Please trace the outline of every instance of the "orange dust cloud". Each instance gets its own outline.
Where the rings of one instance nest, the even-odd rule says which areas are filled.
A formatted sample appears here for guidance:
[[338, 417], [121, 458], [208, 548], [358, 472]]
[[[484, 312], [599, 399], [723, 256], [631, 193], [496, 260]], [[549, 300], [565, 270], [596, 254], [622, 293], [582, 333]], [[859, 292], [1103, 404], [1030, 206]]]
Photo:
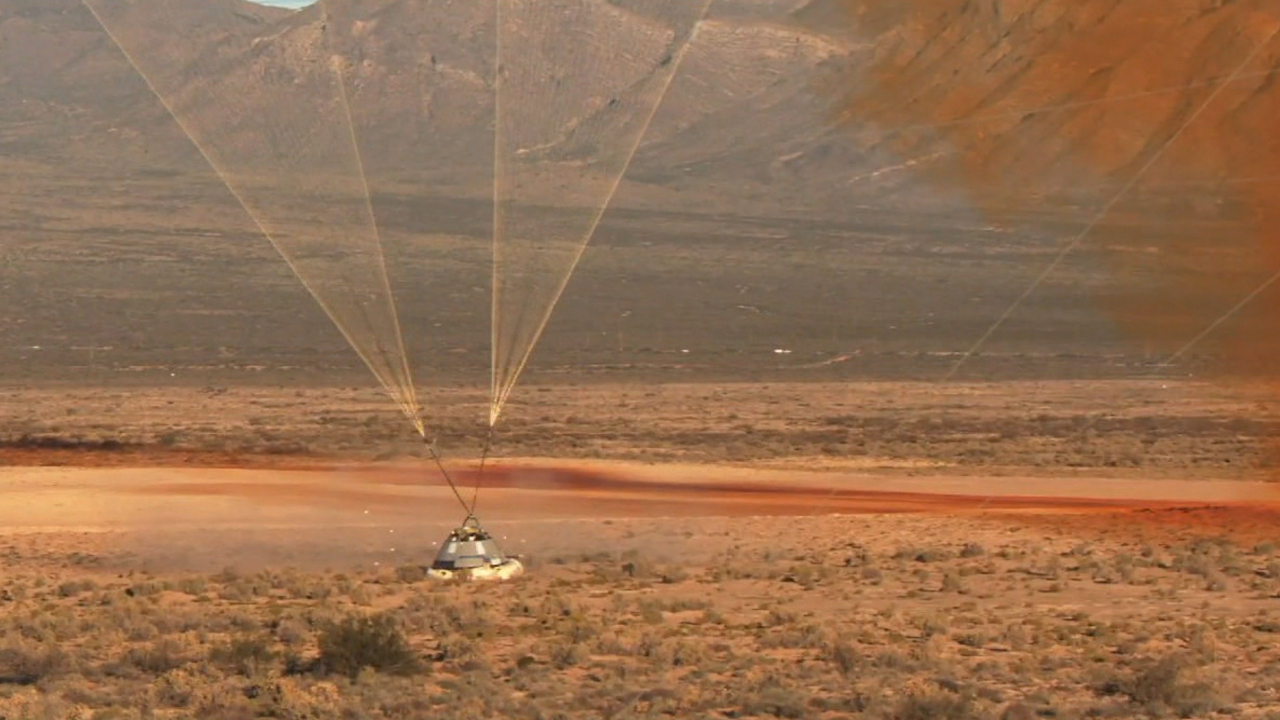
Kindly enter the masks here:
[[1100, 262], [1111, 274], [1095, 299], [1123, 331], [1151, 353], [1152, 360], [1176, 360], [1186, 371], [1257, 384], [1278, 400], [1280, 360], [1280, 0], [816, 0], [806, 9], [815, 16], [843, 18], [855, 34], [871, 42], [867, 63], [852, 63], [836, 83], [842, 123], [877, 129], [883, 145], [903, 160], [921, 159], [911, 170], [927, 181], [964, 193], [992, 221], [1015, 227], [1051, 220], [1062, 230], [1061, 248]]

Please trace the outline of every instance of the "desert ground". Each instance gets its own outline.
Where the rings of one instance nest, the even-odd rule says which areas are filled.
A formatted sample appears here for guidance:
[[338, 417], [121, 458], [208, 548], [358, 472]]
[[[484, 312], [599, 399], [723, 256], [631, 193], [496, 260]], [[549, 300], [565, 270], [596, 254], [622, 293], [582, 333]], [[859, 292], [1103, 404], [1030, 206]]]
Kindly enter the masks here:
[[[251, 82], [231, 123], [214, 74], [175, 81], [192, 103], [166, 106], [80, 0], [0, 0], [0, 720], [520, 718], [995, 718], [1280, 717], [1280, 511], [1275, 329], [1276, 20], [1273, 0], [1165, 4], [1153, 1], [994, 3], [720, 0], [613, 197], [492, 436], [488, 432], [496, 94], [490, 4], [368, 1], [346, 115], [360, 168], [322, 160], [256, 186], [213, 162], [199, 127], [243, 130], [220, 147], [258, 171], [262, 116], [315, 118], [312, 102], [284, 103], [275, 85]], [[378, 287], [347, 280], [344, 262], [369, 263], [368, 244], [330, 245], [331, 273], [294, 273], [264, 236], [261, 207], [296, 208], [295, 183], [332, 173], [360, 184], [440, 467], [322, 310], [323, 301], [358, 309]], [[443, 470], [526, 573], [507, 584], [437, 582], [424, 574], [446, 533], [464, 519]], [[320, 18], [235, 1], [164, 5], [171, 19], [224, 18], [206, 49], [220, 53], [240, 34], [304, 50]], [[141, 66], [185, 71], [201, 44], [185, 40]], [[282, 226], [305, 239], [329, 200]], [[375, 331], [356, 339], [385, 350], [397, 339]], [[304, 283], [340, 290], [318, 304]]]
[[530, 388], [497, 435], [483, 475], [477, 466], [486, 393], [461, 387], [437, 392], [438, 448], [465, 494], [481, 484], [477, 513], [527, 572], [503, 584], [440, 582], [423, 576], [439, 543], [463, 514], [403, 418], [372, 388], [9, 388], [2, 410], [16, 421], [0, 467], [4, 623], [0, 699], [6, 717], [287, 717], [787, 717], [792, 718], [1275, 717], [1280, 669], [1274, 602], [1280, 595], [1279, 501], [1265, 468], [1271, 418], [1239, 387], [1127, 380], [1005, 383], [550, 384]]

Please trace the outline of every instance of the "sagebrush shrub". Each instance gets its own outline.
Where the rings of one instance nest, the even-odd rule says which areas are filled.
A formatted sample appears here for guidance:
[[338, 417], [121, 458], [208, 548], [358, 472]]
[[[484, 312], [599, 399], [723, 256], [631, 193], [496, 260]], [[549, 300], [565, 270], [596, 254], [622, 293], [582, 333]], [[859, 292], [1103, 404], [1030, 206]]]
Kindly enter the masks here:
[[388, 615], [353, 615], [322, 629], [318, 639], [319, 649], [318, 667], [324, 673], [342, 674], [354, 680], [365, 667], [387, 673], [407, 675], [419, 670], [419, 663], [395, 619]]

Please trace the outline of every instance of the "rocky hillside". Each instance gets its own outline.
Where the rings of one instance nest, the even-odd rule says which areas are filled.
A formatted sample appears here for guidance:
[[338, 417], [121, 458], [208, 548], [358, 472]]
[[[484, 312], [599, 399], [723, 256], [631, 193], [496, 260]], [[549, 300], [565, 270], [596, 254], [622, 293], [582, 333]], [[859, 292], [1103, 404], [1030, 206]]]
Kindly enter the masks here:
[[[726, 216], [788, 218], [787, 230], [750, 231], [789, 252], [834, 243], [880, 273], [890, 260], [867, 254], [870, 236], [903, 265], [878, 283], [866, 278], [832, 285], [850, 293], [850, 316], [890, 312], [895, 333], [902, 313], [955, 336], [937, 347], [963, 351], [1063, 247], [1073, 248], [1067, 260], [1030, 299], [1044, 304], [1015, 318], [1017, 347], [1042, 347], [1040, 332], [1075, 346], [1083, 300], [1099, 300], [1117, 323], [1165, 354], [1178, 349], [1280, 270], [1280, 180], [1279, 116], [1280, 8], [1273, 0], [717, 0], [615, 199], [615, 208], [675, 211]], [[132, 42], [183, 97], [182, 113], [205, 120], [231, 141], [261, 131], [260, 115], [306, 118], [257, 77], [275, 56], [340, 57], [356, 131], [382, 219], [406, 235], [434, 231], [484, 238], [493, 169], [493, 21], [491, 4], [464, 0], [335, 0], [327, 22], [316, 7], [296, 14], [236, 0], [169, 3], [173, 14], [138, 21], [156, 42]], [[244, 222], [232, 200], [80, 0], [0, 0], [0, 209], [36, 243], [46, 231], [92, 225], [66, 198], [112, 213], [109, 226], [167, 232], [176, 211], [211, 210], [221, 223]], [[1275, 367], [1280, 283], [1264, 288], [1201, 346], [1240, 363]], [[170, 194], [154, 213], [137, 200], [159, 184]], [[625, 214], [646, 234], [655, 224]], [[99, 7], [124, 7], [119, 0], [92, 0]], [[916, 314], [910, 299], [933, 298]], [[695, 220], [690, 238], [706, 235]]]
[[[165, 19], [144, 13], [122, 14], [120, 3], [94, 0], [127, 26], [121, 38], [162, 90], [182, 88], [181, 114], [197, 118], [228, 117], [226, 87], [238, 87], [236, 105], [249, 115], [267, 109], [282, 116], [298, 111], [273, 105], [273, 97], [248, 97], [250, 84], [215, 81], [212, 72], [263, 72], [253, 53], [301, 51], [317, 41], [316, 28], [325, 23], [327, 44], [345, 59], [353, 115], [369, 175], [375, 182], [483, 196], [490, 192], [492, 166], [493, 72], [492, 4], [455, 0], [414, 3], [373, 0], [334, 5], [327, 25], [316, 8], [294, 14], [234, 0], [189, 4]], [[702, 196], [689, 207], [730, 206], [839, 212], [844, 200], [809, 188], [830, 187], [829, 178], [847, 173], [851, 165], [878, 163], [853, 139], [831, 125], [830, 101], [814, 95], [813, 80], [827, 64], [845, 62], [853, 46], [790, 22], [796, 2], [768, 0], [721, 2], [703, 27], [638, 156], [621, 203], [678, 203], [690, 189]], [[79, 0], [0, 0], [0, 141], [8, 154], [43, 160], [54, 156], [113, 165], [197, 163], [184, 139]]]
[[[1243, 181], [1278, 167], [1280, 152], [1270, 127], [1280, 102], [1275, 86], [1280, 11], [1273, 1], [1224, 2], [1192, 0], [1171, 5], [1157, 0], [992, 0], [980, 3], [957, 0], [725, 0], [716, 4], [640, 151], [621, 199], [675, 201], [696, 188], [702, 208], [711, 194], [744, 208], [845, 215], [850, 203], [916, 203], [961, 194], [990, 212], [1027, 209], [1030, 201], [1086, 207], [1106, 203], [1109, 192], [1162, 152], [1115, 209], [1140, 213], [1170, 196], [1174, 183], [1200, 183], [1193, 209], [1206, 216], [1239, 201], [1265, 213], [1276, 184]], [[346, 58], [353, 112], [371, 176], [486, 194], [491, 170], [493, 22], [491, 5], [463, 0], [335, 2], [327, 42]], [[130, 163], [171, 162], [186, 144], [79, 0], [0, 0], [0, 140], [8, 156], [44, 157], [52, 153]], [[182, 15], [163, 22], [210, 32], [182, 47], [193, 65], [220, 43], [225, 67], [237, 68], [261, 45], [315, 42], [306, 29], [322, 22], [317, 8], [294, 14], [236, 0], [180, 5]], [[245, 98], [244, 108], [271, 107], [267, 98]], [[940, 180], [925, 192], [919, 179]]]

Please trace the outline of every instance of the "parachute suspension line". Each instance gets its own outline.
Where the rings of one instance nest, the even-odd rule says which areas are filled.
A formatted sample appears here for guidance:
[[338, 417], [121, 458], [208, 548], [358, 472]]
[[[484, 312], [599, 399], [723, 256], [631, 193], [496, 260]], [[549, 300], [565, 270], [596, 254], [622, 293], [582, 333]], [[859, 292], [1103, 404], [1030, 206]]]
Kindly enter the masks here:
[[1217, 330], [1220, 326], [1233, 317], [1265, 291], [1280, 280], [1280, 272], [1277, 272], [1267, 279], [1226, 312], [1211, 323], [1207, 327], [1156, 367], [1167, 368], [1204, 339]]
[[[502, 214], [500, 206], [502, 189], [500, 180], [503, 176], [502, 161], [502, 135], [501, 110], [502, 94], [499, 89], [504, 71], [502, 45], [502, 5], [504, 0], [494, 0], [495, 28], [495, 53], [493, 87], [495, 108], [494, 116], [492, 240], [491, 296], [491, 398], [496, 397], [498, 392], [498, 357], [500, 330], [500, 318], [498, 298], [499, 286], [499, 270], [501, 259], [501, 233]], [[483, 482], [485, 466], [492, 445], [497, 417], [491, 402], [488, 426], [480, 457], [478, 472], [469, 507], [464, 503], [468, 518], [474, 518], [480, 489]]]
[[[335, 57], [332, 65], [355, 159], [356, 167], [363, 191], [366, 210], [370, 224], [379, 278], [388, 299], [392, 299], [393, 295], [386, 267], [385, 256], [367, 175], [364, 166], [363, 153], [357, 136], [342, 63]], [[402, 328], [395, 303], [390, 301], [390, 310], [400, 363], [403, 397], [396, 399], [418, 433], [425, 438], [426, 433], [404, 342]], [[319, 4], [324, 27], [330, 27], [329, 0], [320, 0]]]
[[[1174, 134], [1120, 191], [1098, 216], [1071, 244], [1067, 246], [1041, 275], [975, 346], [956, 363], [945, 378], [950, 379], [962, 365], [1018, 306], [1044, 279], [1074, 247], [1078, 245], [1093, 228], [1156, 162], [1159, 158], [1211, 103], [1225, 86], [1243, 77], [1261, 74], [1271, 75], [1275, 69], [1262, 73], [1241, 74], [1243, 70], [1280, 31], [1280, 27], [1253, 50], [1236, 70], [1224, 80], [1203, 84], [1215, 86], [1215, 90]], [[1239, 302], [1154, 369], [1165, 369], [1241, 310], [1267, 289], [1280, 281], [1280, 273], [1275, 273]], [[841, 492], [834, 487], [811, 507], [807, 514], [812, 514], [819, 506], [828, 503]], [[985, 509], [995, 497], [988, 495], [977, 509]], [[1096, 417], [1090, 425], [1097, 423]]]
[[495, 104], [493, 176], [492, 256], [491, 283], [491, 401], [489, 413], [490, 436], [497, 421], [500, 408], [496, 400], [499, 394], [499, 379], [500, 305], [499, 270], [501, 263], [502, 212], [500, 207], [502, 190], [501, 180], [504, 176], [502, 168], [502, 135], [501, 108], [502, 96], [500, 85], [503, 73], [502, 34], [502, 0], [494, 0], [495, 30], [494, 100]]
[[477, 479], [473, 491], [471, 503], [468, 513], [470, 517], [474, 517], [478, 501], [479, 492], [484, 479], [485, 464], [491, 451], [494, 437], [494, 427], [490, 426], [487, 431], [480, 458]]
[[[568, 269], [560, 280], [531, 338], [511, 373], [499, 383], [499, 375], [496, 335], [494, 344], [494, 393], [490, 410], [490, 425], [495, 425], [520, 376], [526, 367], [560, 300], [621, 183], [672, 84], [677, 73], [694, 42], [713, 0], [696, 0], [700, 5], [700, 10], [687, 36], [670, 56], [669, 69], [658, 94], [625, 156], [621, 169], [611, 183], [603, 201], [594, 211], [583, 239], [576, 249]], [[499, 314], [497, 288], [495, 284], [494, 303], [495, 320]], [[497, 256], [495, 252], [495, 283], [497, 282]], [[499, 236], [495, 224], [495, 247]], [[496, 334], [498, 326], [495, 321], [494, 326]], [[495, 201], [495, 213], [499, 205]], [[498, 35], [502, 32], [499, 24]]]
[[[392, 400], [412, 423], [416, 432], [426, 440], [426, 431], [419, 407], [412, 397], [412, 382], [407, 390], [383, 375], [365, 348], [358, 343], [330, 304], [313, 285], [286, 251], [274, 233], [268, 229], [267, 224], [232, 180], [221, 164], [214, 159], [214, 153], [201, 141], [148, 74], [94, 5], [94, 0], [80, 0], [82, 4], [95, 20], [189, 141], [218, 177], [257, 228], [291, 269], [295, 276], [322, 309], [369, 370], [373, 373]], [[164, 4], [166, 11], [171, 12], [172, 7], [167, 0]]]
[[436, 449], [434, 440], [428, 439], [424, 437], [424, 444], [428, 450], [429, 456], [434, 463], [463, 509], [467, 514], [467, 518], [471, 518], [471, 512], [457, 485], [448, 471]]
[[133, 56], [118, 39], [115, 33], [99, 14], [89, 0], [81, 0], [82, 4], [93, 16], [115, 46], [161, 104], [166, 111], [236, 199], [262, 233], [275, 246], [275, 241], [234, 185], [207, 151], [204, 146], [182, 120], [162, 93], [156, 88], [151, 79], [142, 69]]
[[1049, 264], [982, 335], [977, 341], [958, 358], [943, 378], [944, 382], [952, 379], [966, 362], [972, 357], [1062, 262], [1072, 252], [1090, 235], [1095, 228], [1152, 168], [1163, 157], [1165, 153], [1212, 104], [1227, 86], [1238, 79], [1245, 69], [1280, 32], [1280, 27], [1276, 28], [1251, 51], [1233, 72], [1221, 83], [1216, 85], [1213, 90], [1205, 99], [1157, 149], [1138, 170], [1102, 208], [1083, 230], [1061, 249]]

